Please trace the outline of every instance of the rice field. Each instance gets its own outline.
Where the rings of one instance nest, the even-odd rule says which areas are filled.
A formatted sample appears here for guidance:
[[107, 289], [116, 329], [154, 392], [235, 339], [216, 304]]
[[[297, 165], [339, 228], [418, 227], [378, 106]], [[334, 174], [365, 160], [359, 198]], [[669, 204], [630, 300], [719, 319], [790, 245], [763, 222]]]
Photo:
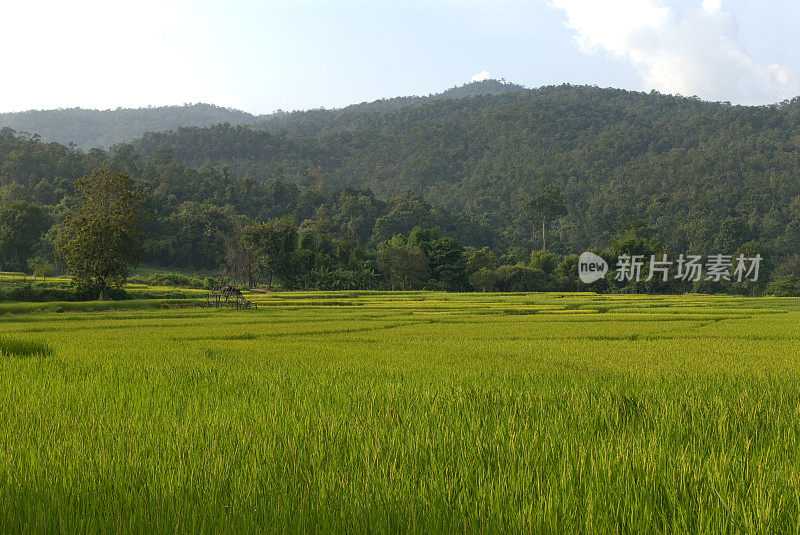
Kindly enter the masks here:
[[0, 532], [243, 533], [257, 532], [668, 533], [800, 533], [800, 300], [771, 298], [612, 296], [586, 294], [312, 293], [249, 294], [259, 310], [185, 308], [191, 301], [131, 301], [98, 304], [54, 303], [0, 304]]

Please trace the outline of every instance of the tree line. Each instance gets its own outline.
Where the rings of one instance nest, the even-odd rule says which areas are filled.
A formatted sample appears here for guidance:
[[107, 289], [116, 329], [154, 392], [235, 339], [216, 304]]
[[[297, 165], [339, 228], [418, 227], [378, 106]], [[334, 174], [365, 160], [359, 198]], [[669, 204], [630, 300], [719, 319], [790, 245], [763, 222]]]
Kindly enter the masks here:
[[[591, 284], [582, 284], [578, 278], [578, 254], [556, 254], [545, 249], [548, 222], [567, 212], [558, 188], [549, 186], [526, 202], [527, 214], [535, 227], [542, 221], [542, 248], [527, 255], [520, 248], [499, 256], [488, 247], [465, 247], [456, 239], [443, 233], [441, 228], [414, 226], [408, 235], [396, 234], [371, 248], [363, 245], [351, 229], [334, 230], [324, 206], [318, 206], [313, 217], [298, 225], [290, 214], [257, 222], [243, 216], [217, 219], [215, 223], [225, 225], [220, 250], [208, 250], [220, 254], [215, 267], [220, 275], [246, 286], [287, 289], [352, 290], [526, 291], [575, 291], [671, 293], [694, 292], [722, 292], [758, 295], [774, 269], [770, 261], [761, 266], [761, 281], [714, 280], [703, 276], [688, 283], [679, 279], [626, 280], [609, 276]], [[153, 216], [146, 207], [148, 195], [126, 175], [99, 168], [74, 183], [74, 203], [58, 226], [52, 253], [62, 255], [68, 272], [81, 292], [93, 291], [105, 300], [111, 289], [124, 287], [131, 269], [148, 254], [145, 245], [147, 220]], [[44, 211], [33, 202], [15, 201], [4, 204], [0, 212], [0, 244], [5, 258], [16, 256], [16, 261], [46, 249]], [[669, 250], [654, 235], [654, 229], [632, 222], [618, 232], [605, 250], [596, 252], [610, 263], [622, 255], [637, 255], [644, 260], [644, 271], [649, 267], [647, 259], [665, 257]], [[781, 295], [796, 294], [798, 257], [791, 257], [777, 269], [779, 275], [766, 290]], [[760, 243], [753, 241], [740, 246], [737, 252], [750, 258], [763, 253]], [[52, 264], [41, 256], [26, 259], [34, 272]], [[202, 248], [209, 246], [200, 234], [185, 240]], [[22, 245], [25, 249], [6, 247], [11, 244]]]

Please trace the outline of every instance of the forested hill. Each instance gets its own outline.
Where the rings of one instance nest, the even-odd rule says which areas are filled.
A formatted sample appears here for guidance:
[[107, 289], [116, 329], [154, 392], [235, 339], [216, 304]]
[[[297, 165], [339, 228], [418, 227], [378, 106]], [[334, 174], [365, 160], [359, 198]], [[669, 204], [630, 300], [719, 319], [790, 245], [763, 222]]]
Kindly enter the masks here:
[[170, 130], [182, 126], [206, 126], [223, 123], [238, 124], [252, 122], [257, 117], [242, 111], [205, 104], [194, 104], [181, 106], [152, 107], [135, 109], [95, 110], [78, 108], [50, 110], [37, 110], [15, 113], [0, 113], [0, 127], [8, 127], [20, 132], [38, 134], [45, 141], [53, 141], [63, 144], [74, 143], [84, 149], [96, 147], [109, 147], [117, 143], [133, 140], [146, 132]]
[[512, 247], [530, 248], [540, 244], [540, 237], [521, 206], [550, 183], [560, 187], [568, 213], [552, 225], [551, 247], [555, 252], [574, 253], [593, 246], [604, 248], [619, 228], [635, 220], [653, 228], [657, 236], [671, 251], [732, 252], [745, 242], [758, 241], [774, 256], [800, 252], [800, 100], [767, 107], [741, 107], [686, 98], [591, 87], [557, 86], [451, 99], [432, 98], [391, 111], [360, 111], [332, 114], [303, 133], [226, 124], [147, 134], [130, 144], [119, 144], [111, 150], [80, 151], [3, 131], [0, 142], [0, 198], [27, 198], [56, 209], [70, 194], [72, 180], [98, 167], [111, 167], [144, 181], [163, 214], [174, 213], [184, 201], [230, 206], [236, 213], [257, 219], [291, 213], [300, 222], [314, 214], [316, 204], [300, 198], [317, 195], [320, 187], [364, 192], [367, 212], [342, 216], [363, 240], [377, 243], [397, 233], [408, 233], [414, 225], [437, 225], [471, 246], [491, 245], [501, 252]]
[[349, 126], [351, 120], [357, 120], [364, 115], [393, 113], [405, 108], [420, 106], [434, 101], [453, 100], [484, 95], [496, 95], [524, 91], [525, 87], [502, 80], [485, 80], [451, 88], [441, 93], [422, 96], [399, 97], [356, 104], [339, 109], [320, 109], [290, 112], [279, 112], [261, 117], [252, 124], [253, 128], [272, 132], [285, 131], [292, 134], [303, 135], [315, 135]]
[[[65, 218], [75, 207], [74, 180], [99, 168], [127, 174], [144, 193], [148, 215], [144, 261], [147, 265], [244, 275], [241, 233], [255, 223], [287, 237], [283, 288], [398, 288], [534, 290], [575, 289], [577, 253], [594, 247], [610, 261], [624, 250], [640, 254], [762, 254], [776, 267], [771, 290], [782, 296], [800, 293], [800, 99], [768, 107], [739, 107], [687, 98], [586, 87], [560, 86], [449, 98], [430, 98], [390, 109], [366, 111], [366, 106], [305, 121], [296, 120], [294, 130], [225, 124], [146, 134], [134, 142], [85, 151], [0, 127], [0, 264], [14, 272], [49, 261], [63, 271], [62, 240]], [[610, 291], [757, 291], [736, 285], [704, 287], [701, 280], [693, 286], [603, 287]], [[535, 214], [543, 199], [555, 208], [546, 223]], [[542, 247], [542, 227], [546, 227], [549, 256], [530, 252]]]
[[421, 194], [429, 203], [498, 231], [506, 244], [529, 244], [530, 229], [519, 218], [521, 202], [548, 184], [560, 186], [570, 209], [557, 231], [563, 249], [571, 251], [603, 242], [621, 223], [634, 218], [656, 227], [660, 238], [675, 250], [735, 249], [731, 241], [758, 239], [781, 253], [800, 251], [800, 108], [797, 101], [769, 107], [739, 107], [687, 98], [592, 87], [560, 86], [451, 100], [433, 100], [397, 109], [392, 113], [364, 112], [332, 115], [308, 133], [261, 131], [252, 128], [223, 125], [206, 128], [181, 128], [175, 132], [146, 134], [132, 149], [147, 158], [162, 160], [174, 157], [184, 165], [199, 166], [208, 161], [228, 167], [233, 176], [259, 180], [280, 179], [305, 184], [321, 181], [329, 185], [368, 188], [385, 200], [409, 189]]
[[132, 141], [147, 132], [157, 132], [173, 130], [179, 127], [203, 127], [226, 123], [234, 125], [255, 123], [256, 128], [268, 130], [285, 130], [296, 133], [316, 133], [324, 129], [329, 118], [364, 113], [390, 113], [406, 107], [419, 105], [432, 100], [455, 99], [484, 94], [499, 94], [523, 90], [522, 86], [495, 80], [487, 80], [451, 88], [441, 93], [424, 96], [401, 97], [357, 104], [340, 109], [327, 110], [323, 109], [293, 112], [280, 112], [257, 116], [243, 111], [206, 104], [189, 104], [181, 106], [152, 107], [135, 109], [95, 110], [77, 108], [50, 110], [36, 110], [14, 113], [0, 113], [0, 127], [7, 127], [16, 131], [39, 135], [44, 142], [54, 141], [66, 145], [73, 143], [85, 150], [96, 147], [108, 148], [118, 143]]

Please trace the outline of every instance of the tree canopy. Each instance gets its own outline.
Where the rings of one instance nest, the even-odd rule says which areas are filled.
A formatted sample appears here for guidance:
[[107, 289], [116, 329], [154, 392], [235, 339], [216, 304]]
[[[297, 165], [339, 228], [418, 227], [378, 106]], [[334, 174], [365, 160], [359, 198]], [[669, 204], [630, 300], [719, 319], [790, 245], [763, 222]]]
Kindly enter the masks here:
[[127, 279], [128, 268], [139, 263], [144, 251], [142, 244], [144, 236], [142, 226], [144, 218], [141, 195], [132, 189], [129, 177], [103, 169], [98, 169], [89, 176], [77, 180], [75, 184], [78, 201], [75, 211], [66, 217], [64, 225], [65, 241], [64, 247], [68, 270], [77, 284], [98, 289], [102, 298], [108, 298], [108, 288], [123, 286]]

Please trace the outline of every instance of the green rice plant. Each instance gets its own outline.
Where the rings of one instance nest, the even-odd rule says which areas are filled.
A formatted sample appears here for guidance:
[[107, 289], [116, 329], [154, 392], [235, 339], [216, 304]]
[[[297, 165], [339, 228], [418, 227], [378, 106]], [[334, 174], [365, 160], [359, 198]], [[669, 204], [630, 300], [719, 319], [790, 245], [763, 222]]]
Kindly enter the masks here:
[[4, 336], [0, 336], [0, 357], [25, 357], [40, 356], [47, 357], [52, 356], [53, 352], [52, 348], [47, 343], [36, 340], [29, 340], [12, 338]]
[[711, 296], [612, 296], [556, 294], [450, 294], [407, 292], [288, 292], [255, 296], [259, 310], [164, 308], [160, 302], [125, 301], [126, 309], [85, 308], [57, 313], [23, 307], [0, 317], [1, 339], [45, 343], [53, 358], [0, 358], [0, 512], [0, 532], [144, 532], [573, 533], [797, 533], [800, 529], [800, 386], [795, 379], [800, 371], [800, 300]]

